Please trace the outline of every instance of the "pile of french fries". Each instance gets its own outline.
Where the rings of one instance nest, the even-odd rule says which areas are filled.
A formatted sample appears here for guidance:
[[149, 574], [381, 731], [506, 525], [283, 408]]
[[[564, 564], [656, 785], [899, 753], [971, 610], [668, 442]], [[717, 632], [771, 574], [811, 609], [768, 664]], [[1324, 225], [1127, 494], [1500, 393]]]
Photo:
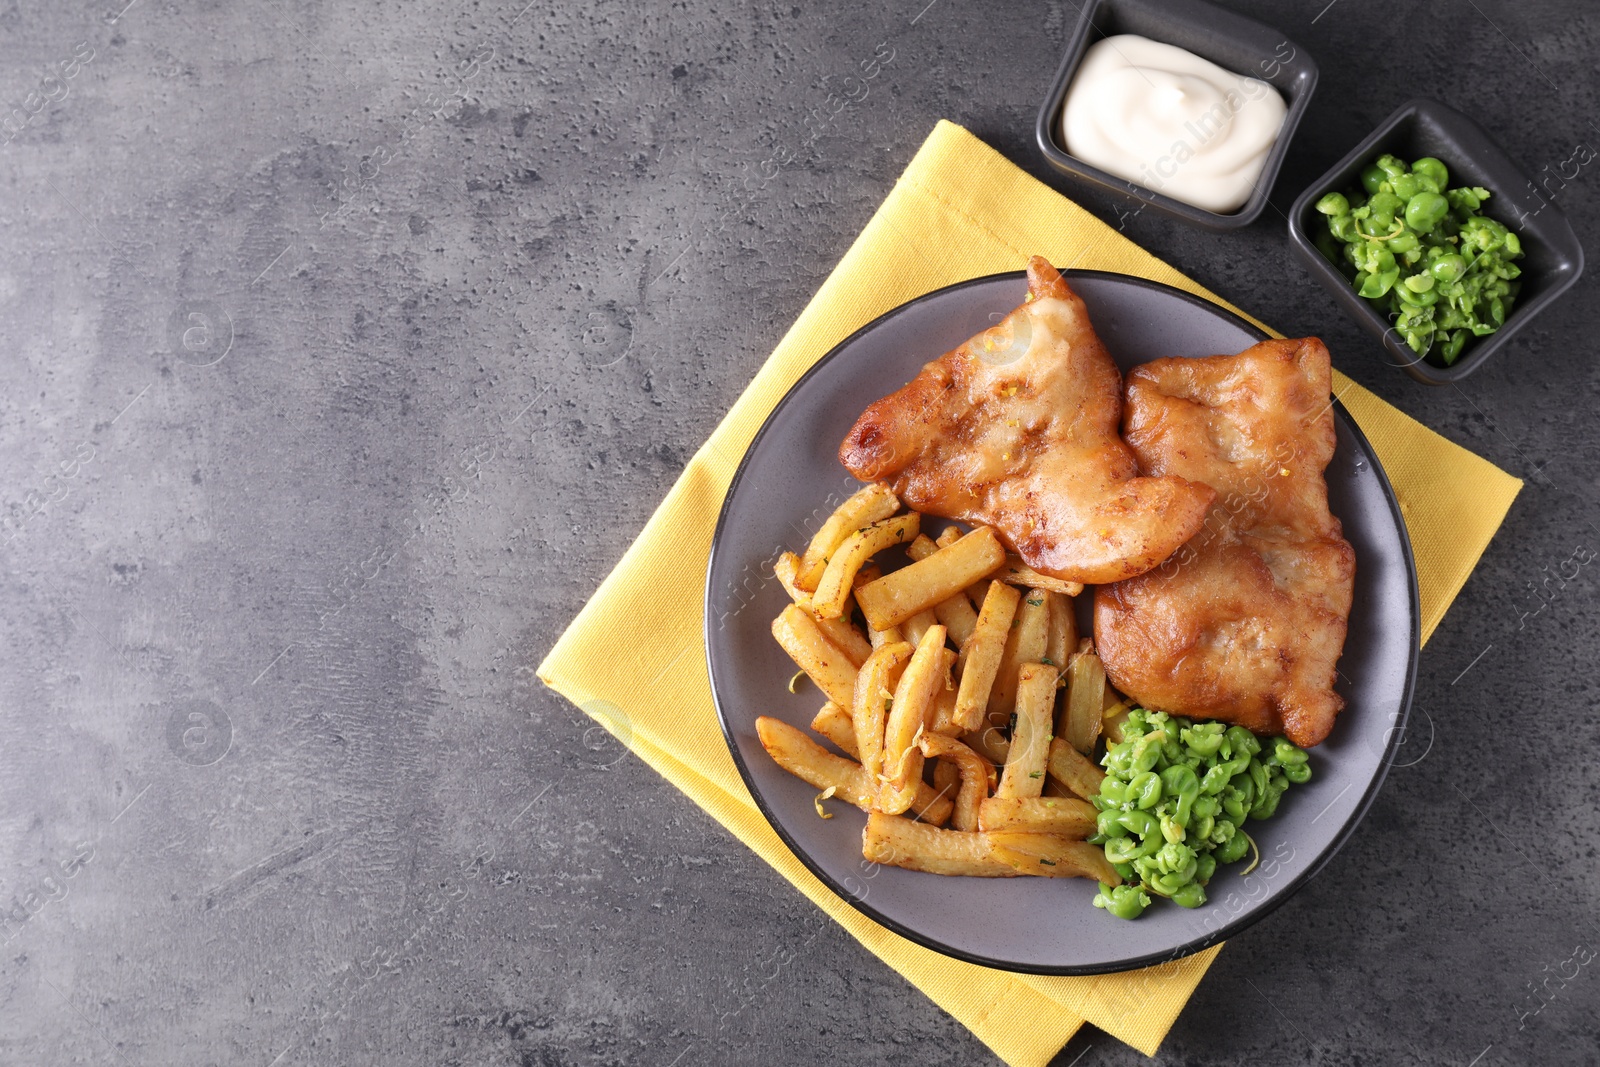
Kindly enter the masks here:
[[[1072, 599], [1083, 587], [1038, 573], [1008, 554], [992, 528], [946, 529], [934, 540], [922, 533], [919, 513], [901, 511], [900, 501], [885, 484], [865, 486], [832, 513], [801, 556], [785, 552], [774, 569], [793, 601], [772, 624], [773, 635], [799, 668], [790, 689], [805, 675], [827, 699], [810, 726], [845, 755], [837, 755], [786, 721], [764, 716], [756, 720], [761, 743], [780, 766], [820, 790], [815, 810], [827, 819], [826, 799], [844, 800], [868, 813], [862, 853], [870, 861], [946, 875], [1085, 877], [1115, 885], [1121, 881], [1100, 847], [1083, 841], [1095, 828], [1097, 810], [1088, 802], [1105, 776], [1092, 758], [1102, 731], [1115, 736], [1127, 710], [1110, 687], [1090, 641], [1078, 637]], [[885, 575], [872, 557], [902, 545], [910, 564]]]

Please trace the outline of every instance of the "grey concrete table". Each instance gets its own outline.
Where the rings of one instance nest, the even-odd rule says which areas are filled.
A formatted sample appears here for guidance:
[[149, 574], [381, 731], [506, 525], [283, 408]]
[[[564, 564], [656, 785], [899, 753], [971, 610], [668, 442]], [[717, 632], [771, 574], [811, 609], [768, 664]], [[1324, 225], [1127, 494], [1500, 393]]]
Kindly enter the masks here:
[[[377, 3], [32, 2], [0, 9], [0, 205], [6, 239], [0, 270], [0, 640], [0, 1064], [415, 1064], [984, 1063], [993, 1059], [974, 1038], [817, 912], [767, 866], [535, 679], [532, 671], [858, 231], [938, 117], [959, 121], [1047, 181], [1030, 129], [1076, 7], [916, 0], [905, 5]], [[1292, 902], [1228, 946], [1163, 1046], [1160, 1063], [1595, 1063], [1600, 987], [1597, 926], [1596, 577], [1546, 581], [1576, 551], [1598, 549], [1595, 272], [1492, 365], [1457, 389], [1406, 381], [1289, 258], [1281, 209], [1402, 98], [1430, 93], [1480, 116], [1533, 173], [1600, 141], [1594, 7], [1578, 3], [1238, 3], [1314, 51], [1323, 81], [1267, 213], [1241, 234], [1211, 237], [1078, 188], [1062, 187], [1133, 238], [1282, 329], [1326, 337], [1343, 371], [1529, 485], [1421, 661], [1415, 744], [1349, 847]], [[1593, 251], [1600, 248], [1594, 166], [1552, 187]], [[1059, 1064], [1134, 1064], [1143, 1058], [1089, 1027]], [[826, 99], [870, 56], [893, 54], [866, 96], [829, 116]], [[746, 179], [782, 145], [798, 157], [764, 185]]]

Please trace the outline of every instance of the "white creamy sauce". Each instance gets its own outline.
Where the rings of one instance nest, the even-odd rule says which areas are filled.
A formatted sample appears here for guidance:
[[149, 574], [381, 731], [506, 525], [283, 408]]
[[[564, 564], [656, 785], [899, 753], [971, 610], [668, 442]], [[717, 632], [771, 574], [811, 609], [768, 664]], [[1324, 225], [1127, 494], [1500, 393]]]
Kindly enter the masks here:
[[1288, 111], [1281, 95], [1267, 82], [1237, 75], [1183, 49], [1135, 35], [1119, 35], [1096, 42], [1087, 51], [1069, 89], [1062, 117], [1062, 132], [1067, 152], [1112, 174], [1178, 200], [1217, 213], [1234, 213], [1248, 200]]

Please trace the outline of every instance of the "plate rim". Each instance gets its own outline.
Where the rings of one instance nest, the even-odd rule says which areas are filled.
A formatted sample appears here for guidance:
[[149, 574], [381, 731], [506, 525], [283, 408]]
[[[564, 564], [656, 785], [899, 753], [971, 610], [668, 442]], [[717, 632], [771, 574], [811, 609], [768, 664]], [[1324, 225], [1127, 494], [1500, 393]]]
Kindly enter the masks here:
[[[907, 309], [954, 291], [1004, 280], [1025, 280], [1026, 269], [977, 276], [937, 288], [890, 308], [839, 341], [802, 374], [779, 399], [750, 440], [729, 481], [713, 532], [704, 580], [702, 635], [709, 688], [718, 723], [738, 772], [758, 810], [792, 855], [836, 897], [884, 928], [923, 947], [961, 961], [1006, 972], [1052, 976], [1087, 976], [1129, 971], [1186, 958], [1242, 932], [1276, 911], [1320, 872], [1348, 842], [1375, 801], [1408, 727], [1421, 651], [1421, 609], [1417, 570], [1408, 529], [1396, 495], [1372, 444], [1336, 395], [1330, 404], [1368, 456], [1397, 529], [1406, 572], [1411, 622], [1411, 638], [1400, 704], [1376, 771], [1357, 803], [1327, 847], [1301, 873], [1261, 903], [1213, 931], [1160, 952], [1098, 964], [1052, 965], [1024, 964], [957, 949], [885, 915], [848, 891], [792, 838], [758, 789], [740, 750], [718, 691], [710, 641], [713, 614], [711, 577], [735, 495], [753, 454], [786, 404], [810, 380], [856, 340]], [[1272, 336], [1238, 312], [1166, 283], [1112, 271], [1069, 269], [1060, 272], [1069, 282], [1075, 278], [1110, 278], [1172, 296], [1233, 322], [1262, 341]]]

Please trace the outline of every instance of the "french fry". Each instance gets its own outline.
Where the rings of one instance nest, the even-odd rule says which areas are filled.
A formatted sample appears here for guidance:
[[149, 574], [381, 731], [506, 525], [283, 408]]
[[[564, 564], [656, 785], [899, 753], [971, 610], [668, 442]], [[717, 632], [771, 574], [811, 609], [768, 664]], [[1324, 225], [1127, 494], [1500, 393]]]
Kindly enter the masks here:
[[953, 544], [964, 536], [963, 532], [956, 526], [952, 525], [945, 528], [938, 536], [935, 543], [938, 548], [946, 548]]
[[[939, 758], [939, 769], [950, 767], [956, 770], [959, 780], [959, 792], [954, 794], [954, 807], [949, 823], [955, 830], [970, 831], [979, 829], [980, 807], [986, 800], [994, 767], [982, 756], [961, 742], [935, 734], [927, 734], [920, 740], [920, 747], [925, 757]], [[935, 785], [940, 784], [936, 774]]]
[[[960, 771], [958, 766], [949, 759], [935, 759], [932, 765], [933, 788], [941, 795], [955, 798], [960, 788]], [[924, 749], [925, 760], [932, 759], [925, 747]]]
[[1064, 671], [1078, 643], [1077, 626], [1073, 598], [1056, 592], [1046, 592], [1046, 599], [1049, 615], [1044, 662], [1054, 665], [1058, 671]]
[[801, 559], [792, 551], [786, 551], [780, 555], [774, 565], [774, 573], [777, 578], [793, 601], [807, 611], [812, 611], [812, 596], [810, 592], [799, 587], [797, 583], [797, 578]]
[[1062, 737], [1058, 736], [1051, 741], [1047, 769], [1051, 778], [1082, 799], [1088, 800], [1098, 793], [1106, 774], [1087, 757], [1080, 753]]
[[883, 774], [883, 750], [885, 729], [897, 680], [895, 672], [905, 666], [915, 650], [906, 642], [896, 642], [876, 649], [860, 670], [850, 706], [857, 747], [857, 756], [872, 781], [877, 783]]
[[957, 654], [947, 648], [943, 650], [944, 665], [941, 683], [936, 687], [928, 720], [928, 732], [954, 738], [964, 732], [955, 720], [955, 710], [958, 691], [951, 673], [957, 659]]
[[963, 591], [935, 605], [933, 610], [938, 621], [945, 626], [952, 640], [959, 646], [964, 645], [976, 628], [978, 614]]
[[[1047, 773], [1041, 795], [1046, 798], [1070, 798], [1077, 796], [1048, 772], [1049, 768], [1047, 763]], [[1052, 746], [1056, 742], [1052, 741]]]
[[1014, 585], [1049, 590], [1069, 596], [1076, 596], [1084, 590], [1081, 583], [1065, 581], [1045, 575], [1028, 566], [1018, 556], [1008, 555], [1003, 564], [991, 577]]
[[[1095, 832], [1098, 812], [1092, 805], [1079, 799], [989, 797], [981, 802], [978, 814], [978, 828], [985, 831], [1012, 831], [1053, 834], [1072, 840], [1080, 840]], [[962, 810], [959, 798], [950, 823], [954, 828], [961, 829]]]
[[955, 716], [957, 723], [970, 732], [978, 729], [984, 722], [984, 716], [1021, 596], [1014, 588], [996, 581], [990, 584], [984, 599], [977, 626], [968, 641], [963, 644], [961, 654], [961, 675]]
[[[821, 790], [835, 788], [835, 796], [869, 813], [876, 798], [877, 784], [859, 764], [829, 752], [799, 729], [774, 718], [761, 715], [756, 722], [758, 735], [764, 748], [780, 767]], [[953, 802], [948, 798], [940, 797], [928, 786], [921, 784], [909, 808], [921, 818], [935, 825], [943, 825], [953, 809]]]
[[[819, 617], [840, 617], [851, 594], [854, 577], [871, 556], [884, 549], [915, 539], [920, 529], [920, 515], [913, 512], [875, 522], [852, 532], [831, 552], [813, 595], [813, 609]], [[800, 585], [804, 587], [804, 573], [802, 569]]]
[[900, 628], [906, 640], [915, 645], [920, 644], [923, 637], [929, 629], [939, 624], [937, 617], [931, 610], [925, 610], [916, 614], [904, 622]]
[[831, 701], [847, 706], [853, 701], [858, 668], [844, 653], [829, 641], [812, 616], [797, 605], [791, 604], [773, 621], [772, 630], [774, 637], [795, 662]]
[[943, 627], [935, 625], [927, 631], [907, 665], [896, 688], [885, 731], [883, 755], [883, 769], [878, 808], [886, 814], [898, 814], [907, 810], [921, 781], [923, 758], [917, 742], [927, 728], [930, 708], [937, 688], [946, 675], [944, 670], [945, 632]]
[[[871, 647], [875, 649], [885, 644], [893, 644], [905, 640], [900, 628], [892, 627], [883, 631], [875, 630], [868, 626], [868, 637]], [[869, 562], [858, 571], [853, 583], [853, 589], [858, 589], [862, 586], [881, 577], [881, 571], [877, 564]]]
[[1052, 877], [1083, 877], [1113, 885], [1121, 884], [1122, 879], [1107, 859], [1103, 847], [1048, 834], [995, 831], [987, 833], [991, 856], [1012, 865], [1019, 873]]
[[1099, 657], [1091, 653], [1081, 653], [1073, 658], [1067, 670], [1067, 698], [1062, 708], [1058, 732], [1078, 751], [1087, 756], [1093, 753], [1102, 727], [1106, 681], [1104, 669]]
[[839, 649], [858, 668], [872, 652], [872, 646], [869, 640], [845, 617], [828, 619], [817, 619], [818, 626], [826, 638]]
[[1048, 625], [1048, 610], [1043, 592], [1029, 589], [1023, 596], [1009, 632], [987, 705], [990, 721], [1002, 727], [1009, 719], [1016, 697], [1016, 687], [1020, 669], [1025, 664], [1038, 662], [1044, 657]]
[[1011, 877], [1026, 872], [994, 855], [987, 834], [940, 829], [876, 812], [869, 815], [863, 835], [863, 857], [871, 862], [942, 875], [961, 875], [985, 877]]
[[812, 721], [811, 725], [814, 730], [851, 757], [859, 760], [859, 752], [853, 720], [849, 712], [838, 704], [831, 701], [824, 704]]
[[892, 516], [899, 508], [899, 500], [884, 482], [864, 486], [838, 507], [813, 537], [804, 555], [800, 560], [796, 578], [799, 588], [810, 591], [817, 590], [831, 556], [851, 535], [862, 528]]
[[892, 628], [887, 631], [869, 631], [869, 639], [874, 649], [881, 647], [886, 644], [891, 644], [905, 641], [905, 637], [899, 628]]
[[[978, 616], [965, 592], [960, 591], [934, 605], [932, 609], [939, 623], [945, 625], [950, 638], [958, 648], [964, 645], [976, 627]], [[926, 559], [943, 546], [929, 539], [924, 535], [920, 535], [908, 548], [906, 553], [914, 562]], [[955, 527], [948, 527], [940, 536], [940, 542], [945, 542], [947, 533], [958, 532]]]
[[865, 662], [873, 647], [850, 620], [849, 602], [838, 618], [820, 618], [814, 612], [812, 595], [798, 587], [795, 580], [800, 559], [792, 552], [784, 552], [774, 566], [774, 573], [796, 605], [813, 615], [824, 635], [858, 667]]
[[919, 612], [960, 594], [966, 586], [1004, 564], [1005, 552], [993, 529], [980, 526], [947, 548], [940, 549], [861, 588], [857, 594], [857, 601], [870, 626], [881, 629], [900, 624]]
[[995, 795], [1004, 798], [1037, 797], [1041, 794], [1048, 754], [1057, 673], [1054, 668], [1038, 663], [1027, 663], [1019, 668], [1016, 686], [1015, 726], [1004, 771]]
[[[977, 752], [997, 767], [1003, 767], [1008, 759], [1010, 746], [1002, 731], [985, 721], [977, 730], [970, 731], [960, 737], [963, 743]], [[998, 787], [998, 777], [991, 787]]]

